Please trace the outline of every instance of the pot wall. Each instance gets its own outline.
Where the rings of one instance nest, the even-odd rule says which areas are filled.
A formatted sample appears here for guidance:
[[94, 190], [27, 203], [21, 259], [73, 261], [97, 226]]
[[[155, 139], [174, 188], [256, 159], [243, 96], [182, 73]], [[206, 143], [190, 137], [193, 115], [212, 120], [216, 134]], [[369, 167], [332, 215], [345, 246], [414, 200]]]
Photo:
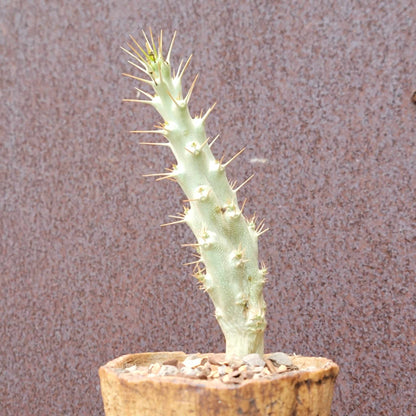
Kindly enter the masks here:
[[108, 363], [99, 370], [104, 407], [106, 416], [181, 416], [192, 415], [205, 416], [256, 415], [279, 416], [329, 416], [335, 380], [338, 373], [338, 366], [328, 359], [309, 357], [294, 357], [293, 361], [301, 370], [278, 375], [274, 379], [248, 380], [237, 386], [225, 384], [218, 380], [213, 381], [189, 379], [175, 376], [163, 377], [145, 377], [119, 371], [131, 365], [138, 366], [175, 359], [182, 361], [187, 356], [182, 352], [171, 353], [153, 353], [135, 354], [123, 356]]

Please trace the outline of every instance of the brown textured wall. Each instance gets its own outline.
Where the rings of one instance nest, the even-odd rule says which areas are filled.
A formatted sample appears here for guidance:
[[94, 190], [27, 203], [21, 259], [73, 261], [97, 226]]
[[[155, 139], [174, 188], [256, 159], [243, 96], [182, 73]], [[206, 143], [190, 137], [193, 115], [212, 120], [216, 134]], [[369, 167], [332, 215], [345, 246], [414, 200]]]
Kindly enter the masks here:
[[222, 141], [215, 145], [216, 153], [231, 155], [247, 144], [248, 149], [230, 171], [230, 177], [242, 180], [255, 171], [256, 176], [240, 195], [248, 198], [246, 210], [265, 218], [271, 229], [261, 240], [261, 257], [271, 269], [266, 294], [268, 313], [267, 350], [329, 356], [342, 366], [333, 405], [333, 415], [415, 415], [416, 309], [415, 271], [416, 267], [416, 107], [409, 98], [416, 87], [416, 4], [410, 0], [360, 2], [356, 1], [201, 1], [32, 1], [2, 0], [0, 16], [1, 74], [1, 274], [0, 413], [6, 415], [102, 415], [97, 367], [122, 353], [152, 350], [208, 351], [225, 347], [207, 297], [197, 289], [189, 268], [180, 266], [191, 257], [179, 244], [193, 240], [186, 227], [162, 229], [158, 226], [181, 208], [181, 193], [174, 183], [154, 183], [140, 175], [160, 170], [173, 161], [165, 150], [142, 148], [127, 130], [151, 127], [158, 119], [155, 113], [120, 101], [134, 94], [134, 82], [119, 75], [129, 67], [119, 47], [148, 25], [169, 35], [178, 30], [174, 59], [195, 53], [187, 83], [196, 71], [201, 72], [192, 103], [193, 112], [219, 101], [207, 127], [211, 134], [222, 133]]

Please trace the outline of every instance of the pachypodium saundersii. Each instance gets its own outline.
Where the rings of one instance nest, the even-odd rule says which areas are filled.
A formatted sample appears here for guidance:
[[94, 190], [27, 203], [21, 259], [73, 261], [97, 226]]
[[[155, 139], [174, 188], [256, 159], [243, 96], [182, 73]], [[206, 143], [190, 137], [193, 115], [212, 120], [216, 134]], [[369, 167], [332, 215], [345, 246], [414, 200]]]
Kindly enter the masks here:
[[[172, 179], [180, 185], [187, 197], [187, 205], [182, 213], [172, 217], [177, 220], [169, 224], [185, 223], [191, 228], [198, 242], [184, 245], [195, 247], [198, 258], [195, 264], [194, 274], [214, 303], [216, 318], [224, 334], [226, 342], [226, 354], [241, 357], [251, 353], [264, 354], [265, 306], [263, 291], [267, 269], [258, 263], [258, 237], [265, 231], [263, 221], [256, 225], [256, 217], [246, 218], [243, 214], [244, 202], [240, 208], [237, 199], [237, 192], [248, 180], [237, 187], [227, 179], [225, 168], [245, 149], [239, 152], [227, 162], [215, 158], [211, 150], [212, 145], [217, 138], [211, 139], [206, 136], [205, 123], [215, 104], [204, 114], [192, 118], [188, 106], [198, 75], [194, 79], [186, 95], [182, 94], [182, 80], [191, 58], [175, 72], [171, 67], [171, 54], [176, 32], [170, 43], [167, 54], [163, 56], [162, 31], [155, 44], [152, 32], [149, 39], [144, 32], [144, 43], [142, 47], [132, 36], [128, 49], [122, 48], [133, 59], [128, 62], [135, 68], [145, 74], [147, 79], [134, 75], [124, 74], [152, 88], [152, 94], [138, 88], [139, 98], [123, 100], [151, 105], [163, 117], [163, 122], [154, 130], [136, 130], [131, 133], [155, 133], [168, 140], [161, 143], [144, 143], [170, 147], [176, 159], [176, 163], [164, 173], [148, 175], [163, 179]], [[141, 94], [148, 99], [140, 99]]]

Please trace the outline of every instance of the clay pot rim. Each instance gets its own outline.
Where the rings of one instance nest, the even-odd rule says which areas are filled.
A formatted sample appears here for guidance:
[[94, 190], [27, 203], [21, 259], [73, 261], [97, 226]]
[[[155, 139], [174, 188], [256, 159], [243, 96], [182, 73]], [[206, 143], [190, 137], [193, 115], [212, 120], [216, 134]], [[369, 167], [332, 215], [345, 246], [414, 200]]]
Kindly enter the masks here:
[[[296, 365], [302, 365], [306, 361], [312, 361], [322, 366], [313, 368], [309, 367], [297, 369], [280, 374], [276, 374], [269, 378], [248, 379], [238, 384], [226, 384], [218, 380], [208, 380], [188, 378], [177, 376], [159, 376], [155, 375], [151, 377], [126, 373], [121, 373], [116, 370], [125, 368], [136, 363], [140, 357], [147, 358], [151, 358], [153, 362], [165, 361], [167, 357], [174, 358], [183, 359], [190, 355], [206, 356], [210, 353], [203, 353], [187, 354], [181, 351], [173, 351], [171, 352], [150, 352], [126, 354], [112, 360], [100, 367], [100, 372], [105, 372], [112, 373], [114, 377], [120, 378], [121, 382], [124, 380], [138, 385], [142, 384], [160, 382], [188, 387], [195, 387], [211, 389], [223, 389], [228, 390], [243, 389], [251, 384], [268, 384], [270, 383], [278, 385], [282, 380], [292, 379], [294, 384], [298, 383], [317, 382], [322, 381], [328, 378], [335, 378], [339, 372], [339, 368], [337, 364], [328, 358], [320, 357], [290, 356]], [[263, 354], [266, 357], [272, 354]], [[160, 361], [155, 357], [161, 357]]]

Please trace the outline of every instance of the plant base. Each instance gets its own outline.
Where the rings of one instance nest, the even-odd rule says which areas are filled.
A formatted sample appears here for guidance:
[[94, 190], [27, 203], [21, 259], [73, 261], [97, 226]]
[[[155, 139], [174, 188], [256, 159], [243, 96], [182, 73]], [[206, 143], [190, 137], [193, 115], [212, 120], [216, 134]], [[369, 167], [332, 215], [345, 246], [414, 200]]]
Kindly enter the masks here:
[[125, 355], [107, 363], [99, 369], [101, 388], [106, 416], [184, 416], [188, 415], [199, 416], [261, 415], [274, 416], [329, 416], [335, 382], [339, 369], [335, 363], [325, 358], [294, 356], [292, 360], [299, 370], [275, 375], [271, 378], [245, 380], [239, 385], [225, 384], [220, 380], [205, 380], [186, 378], [178, 376], [145, 376], [122, 371], [131, 366], [148, 366], [153, 363], [161, 363], [171, 360], [183, 361], [187, 356], [184, 352], [157, 352]]

